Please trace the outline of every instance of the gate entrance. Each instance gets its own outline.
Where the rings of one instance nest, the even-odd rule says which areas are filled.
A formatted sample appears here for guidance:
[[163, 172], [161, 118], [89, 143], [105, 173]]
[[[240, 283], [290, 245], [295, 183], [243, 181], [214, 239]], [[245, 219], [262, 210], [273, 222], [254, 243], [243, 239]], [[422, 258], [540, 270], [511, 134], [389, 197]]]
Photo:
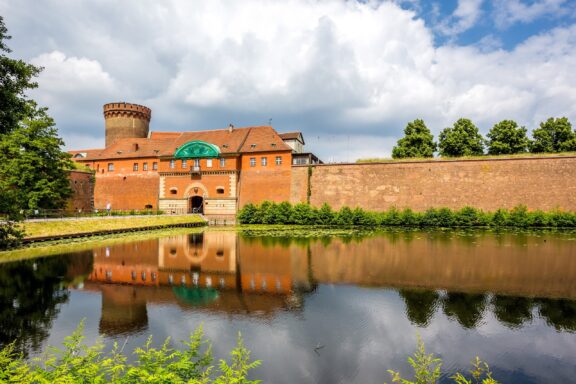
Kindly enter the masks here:
[[204, 200], [203, 197], [199, 196], [194, 196], [189, 199], [189, 213], [196, 213], [203, 214], [203, 204]]

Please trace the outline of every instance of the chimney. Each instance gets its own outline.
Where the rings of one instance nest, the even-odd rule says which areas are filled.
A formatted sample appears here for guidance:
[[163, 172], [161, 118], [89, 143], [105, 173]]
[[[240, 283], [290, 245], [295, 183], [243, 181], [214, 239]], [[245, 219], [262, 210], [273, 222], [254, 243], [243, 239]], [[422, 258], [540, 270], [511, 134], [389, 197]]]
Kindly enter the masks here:
[[230, 123], [228, 128], [228, 132], [231, 133], [234, 129], [234, 125], [231, 123]]

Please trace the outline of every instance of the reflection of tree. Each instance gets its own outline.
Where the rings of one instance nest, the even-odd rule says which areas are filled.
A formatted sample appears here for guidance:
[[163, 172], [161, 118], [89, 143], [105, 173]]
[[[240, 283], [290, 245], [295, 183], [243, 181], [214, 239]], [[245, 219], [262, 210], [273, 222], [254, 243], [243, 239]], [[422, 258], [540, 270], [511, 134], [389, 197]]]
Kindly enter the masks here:
[[432, 290], [406, 289], [400, 289], [399, 293], [406, 305], [406, 311], [408, 319], [414, 324], [423, 327], [427, 326], [435, 311], [438, 304], [439, 295], [436, 291]]
[[17, 350], [26, 354], [30, 351], [38, 351], [47, 335], [52, 322], [59, 310], [58, 306], [68, 300], [68, 292], [63, 281], [66, 275], [73, 279], [68, 268], [72, 258], [79, 255], [69, 256], [53, 257], [0, 264], [0, 279], [2, 283], [0, 287], [0, 346], [15, 341]]
[[565, 331], [576, 332], [576, 301], [564, 299], [538, 299], [540, 317], [545, 318], [548, 325], [554, 326], [557, 331]]
[[532, 320], [532, 308], [533, 302], [530, 298], [507, 296], [495, 295], [492, 300], [492, 302], [494, 309], [494, 313], [498, 320], [510, 328], [519, 328], [524, 322], [528, 322]]
[[486, 295], [482, 294], [475, 294], [457, 293], [451, 292], [453, 293], [448, 293], [444, 299], [443, 305], [445, 314], [450, 317], [455, 317], [458, 322], [465, 328], [475, 328], [482, 317], [486, 304]]

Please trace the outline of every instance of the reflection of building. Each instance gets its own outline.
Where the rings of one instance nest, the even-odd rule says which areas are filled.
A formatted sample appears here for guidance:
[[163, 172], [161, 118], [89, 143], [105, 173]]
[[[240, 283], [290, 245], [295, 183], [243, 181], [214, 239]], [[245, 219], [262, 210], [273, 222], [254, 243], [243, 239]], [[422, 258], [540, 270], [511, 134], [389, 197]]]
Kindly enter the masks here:
[[286, 201], [290, 200], [292, 152], [301, 153], [304, 142], [301, 132], [291, 133], [285, 139], [270, 126], [260, 126], [237, 128], [231, 125], [226, 129], [203, 131], [173, 132], [149, 132], [151, 110], [144, 106], [126, 103], [110, 103], [103, 106], [106, 128], [106, 146], [102, 149], [71, 151], [74, 160], [95, 171], [94, 207], [98, 209], [142, 209], [151, 208], [181, 213], [198, 212], [214, 215], [234, 215], [238, 208], [248, 203], [257, 203], [265, 200]]
[[289, 308], [295, 309], [301, 306], [300, 292], [312, 289], [313, 285], [309, 282], [308, 257], [305, 249], [298, 247], [264, 247], [261, 243], [244, 241], [234, 232], [208, 232], [182, 235], [99, 248], [94, 250], [94, 264], [92, 272], [84, 285], [84, 289], [102, 291], [102, 317], [100, 321], [101, 332], [107, 334], [119, 333], [145, 328], [147, 324], [147, 304], [175, 302], [184, 308], [193, 307], [201, 310], [262, 316], [268, 316], [278, 310]]

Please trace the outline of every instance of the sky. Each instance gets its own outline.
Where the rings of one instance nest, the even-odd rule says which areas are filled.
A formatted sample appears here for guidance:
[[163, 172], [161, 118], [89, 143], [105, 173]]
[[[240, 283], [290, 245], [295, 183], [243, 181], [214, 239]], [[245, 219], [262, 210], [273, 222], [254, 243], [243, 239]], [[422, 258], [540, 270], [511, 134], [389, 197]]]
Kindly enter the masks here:
[[38, 79], [39, 87], [29, 95], [51, 112], [68, 149], [104, 147], [103, 103], [123, 101], [146, 105], [152, 109], [151, 131], [185, 131], [219, 129], [229, 126], [272, 125], [278, 132], [303, 131], [307, 150], [315, 153], [326, 162], [349, 161], [371, 157], [389, 157], [407, 122], [422, 118], [435, 136], [459, 118], [471, 118], [484, 136], [496, 122], [512, 118], [531, 132], [543, 119], [566, 116], [576, 125], [576, 0], [400, 0], [394, 1], [282, 0], [205, 1], [169, 0], [0, 0], [0, 12], [11, 36], [11, 56], [45, 68]]

